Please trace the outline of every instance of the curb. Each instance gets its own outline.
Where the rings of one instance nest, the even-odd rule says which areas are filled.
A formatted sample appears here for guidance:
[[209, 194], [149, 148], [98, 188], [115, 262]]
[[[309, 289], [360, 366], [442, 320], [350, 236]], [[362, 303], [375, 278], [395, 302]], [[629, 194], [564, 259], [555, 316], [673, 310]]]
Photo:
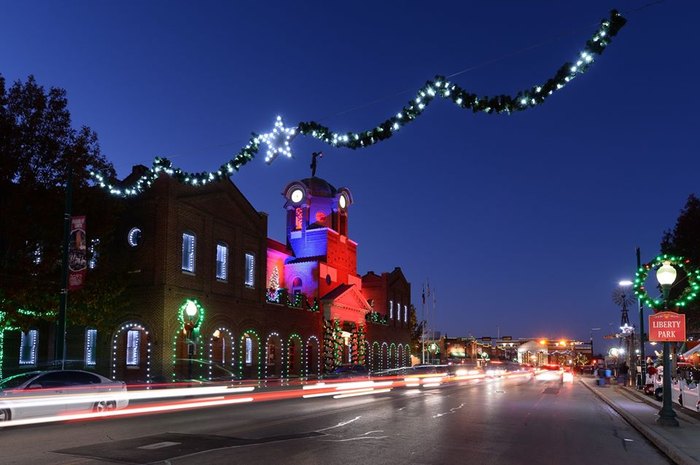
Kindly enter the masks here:
[[619, 407], [602, 393], [597, 391], [582, 380], [578, 381], [606, 403], [626, 421], [639, 432], [644, 436], [671, 460], [678, 465], [698, 465], [699, 462], [681, 451], [674, 445], [648, 427], [636, 418]]

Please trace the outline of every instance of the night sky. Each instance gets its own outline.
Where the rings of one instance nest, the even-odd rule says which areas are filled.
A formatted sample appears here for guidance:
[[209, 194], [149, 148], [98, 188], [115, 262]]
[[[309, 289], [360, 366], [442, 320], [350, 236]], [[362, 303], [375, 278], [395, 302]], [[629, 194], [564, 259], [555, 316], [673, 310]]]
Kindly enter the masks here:
[[293, 156], [265, 165], [263, 152], [231, 178], [256, 209], [269, 213], [269, 237], [284, 241], [283, 187], [290, 181], [310, 176], [310, 153], [322, 150], [317, 175], [354, 193], [349, 222], [350, 237], [359, 243], [358, 273], [390, 271], [399, 265], [412, 285], [414, 302], [421, 318], [421, 290], [427, 280], [433, 293], [426, 307], [431, 327], [453, 336], [571, 337], [587, 340], [595, 327], [596, 342], [619, 327], [620, 311], [610, 297], [619, 280], [634, 277], [636, 246], [646, 262], [658, 254], [663, 231], [672, 228], [690, 193], [699, 194], [698, 110], [700, 106], [697, 22], [700, 5], [696, 0], [582, 1], [398, 1], [102, 2], [87, 1], [4, 2], [0, 11], [0, 72], [10, 83], [33, 74], [41, 85], [66, 88], [74, 126], [88, 125], [98, 133], [103, 153], [113, 162], [121, 179], [138, 163], [150, 166], [155, 156], [166, 156], [185, 171], [213, 171], [242, 149], [253, 132], [269, 132], [279, 114], [288, 126], [313, 119], [342, 132], [369, 129], [398, 112], [424, 83], [439, 73], [477, 95], [512, 94], [548, 80], [564, 62], [574, 60], [610, 10], [617, 7], [629, 21], [590, 69], [540, 106], [511, 115], [474, 114], [438, 98], [419, 119], [388, 140], [363, 150], [335, 149], [309, 137], [297, 137], [292, 144]]

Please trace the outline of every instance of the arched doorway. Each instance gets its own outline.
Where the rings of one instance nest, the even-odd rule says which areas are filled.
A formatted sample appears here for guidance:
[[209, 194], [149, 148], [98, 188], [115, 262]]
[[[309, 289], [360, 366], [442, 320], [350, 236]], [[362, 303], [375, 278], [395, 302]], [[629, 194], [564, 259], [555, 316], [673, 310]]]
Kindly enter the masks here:
[[239, 373], [241, 378], [246, 379], [260, 379], [261, 375], [260, 370], [260, 342], [259, 337], [254, 330], [249, 329], [243, 332], [240, 339], [239, 356]]
[[209, 370], [208, 379], [212, 380], [235, 379], [234, 349], [235, 345], [233, 335], [230, 330], [224, 327], [218, 327], [212, 334], [209, 340]]
[[379, 343], [375, 341], [372, 345], [371, 354], [371, 364], [372, 370], [379, 370], [380, 368], [380, 348]]
[[318, 338], [315, 336], [310, 336], [307, 340], [305, 354], [305, 373], [308, 378], [317, 377], [321, 376], [321, 365], [320, 346]]
[[294, 333], [289, 337], [287, 347], [287, 365], [286, 376], [289, 378], [298, 378], [303, 376], [303, 368], [302, 364], [303, 360], [303, 350], [302, 339], [298, 334]]
[[177, 312], [179, 325], [177, 333], [174, 335], [172, 381], [196, 380], [206, 380], [209, 376], [209, 365], [206, 360], [207, 354], [204, 353], [204, 338], [199, 334], [204, 318], [204, 310], [197, 299], [186, 299], [180, 306]]
[[397, 358], [396, 346], [395, 343], [391, 343], [388, 349], [387, 368], [387, 369], [394, 368], [398, 366], [396, 358]]
[[278, 379], [282, 377], [282, 360], [283, 348], [281, 339], [278, 333], [274, 332], [267, 337], [265, 348], [265, 378], [274, 378]]
[[379, 363], [379, 369], [386, 369], [388, 365], [387, 363], [389, 350], [388, 346], [386, 342], [384, 342], [381, 346], [380, 352]]

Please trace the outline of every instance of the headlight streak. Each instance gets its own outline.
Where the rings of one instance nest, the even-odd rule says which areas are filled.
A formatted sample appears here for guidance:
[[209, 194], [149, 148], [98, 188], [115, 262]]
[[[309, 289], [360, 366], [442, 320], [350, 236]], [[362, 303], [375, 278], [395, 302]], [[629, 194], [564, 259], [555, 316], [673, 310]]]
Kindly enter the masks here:
[[[84, 404], [90, 404], [103, 401], [119, 401], [137, 400], [162, 399], [167, 401], [162, 403], [153, 403], [121, 409], [98, 412], [72, 413], [50, 416], [0, 422], [0, 427], [57, 422], [87, 420], [162, 412], [171, 412], [183, 410], [250, 402], [257, 402], [295, 398], [331, 397], [335, 399], [365, 395], [370, 395], [391, 392], [394, 388], [407, 387], [406, 396], [420, 392], [420, 387], [430, 388], [461, 381], [477, 382], [489, 379], [482, 373], [463, 376], [446, 376], [438, 375], [399, 377], [384, 377], [377, 380], [368, 380], [345, 382], [322, 382], [301, 386], [301, 388], [260, 391], [251, 396], [239, 397], [234, 394], [247, 393], [256, 390], [255, 386], [230, 387], [222, 386], [189, 387], [164, 389], [143, 389], [127, 391], [86, 393], [54, 396], [26, 397], [14, 399], [0, 398], [0, 404], [15, 408], [19, 405]], [[532, 372], [519, 371], [504, 373], [504, 377], [532, 377]], [[206, 396], [200, 399], [191, 399], [196, 396]], [[171, 400], [178, 397], [184, 398]]]
[[246, 387], [234, 388], [216, 386], [212, 387], [179, 388], [160, 390], [115, 391], [109, 391], [89, 393], [81, 393], [34, 397], [28, 396], [4, 399], [8, 405], [14, 408], [91, 403], [106, 401], [125, 401], [151, 399], [164, 399], [177, 397], [204, 396], [209, 396], [217, 394], [234, 394], [253, 391], [255, 387]]
[[304, 386], [302, 390], [319, 390], [320, 392], [309, 394], [303, 394], [303, 398], [309, 398], [326, 397], [331, 396], [335, 399], [339, 399], [352, 396], [389, 392], [395, 381], [359, 381], [357, 382], [346, 382], [334, 384], [319, 383], [314, 385]]
[[77, 420], [85, 420], [97, 418], [116, 417], [159, 412], [169, 412], [190, 409], [244, 403], [254, 401], [253, 397], [234, 398], [228, 399], [219, 397], [214, 399], [206, 399], [202, 401], [189, 402], [156, 406], [139, 407], [121, 410], [108, 411], [104, 412], [61, 415], [49, 417], [32, 418], [21, 420], [13, 420], [6, 422], [0, 423], [0, 427], [4, 427], [35, 424], [53, 422], [59, 422]]

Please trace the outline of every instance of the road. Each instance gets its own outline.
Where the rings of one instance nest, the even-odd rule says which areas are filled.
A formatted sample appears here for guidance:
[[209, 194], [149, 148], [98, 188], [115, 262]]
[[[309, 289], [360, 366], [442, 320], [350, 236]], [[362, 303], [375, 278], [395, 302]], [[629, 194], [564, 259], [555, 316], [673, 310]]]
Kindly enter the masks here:
[[541, 382], [521, 377], [515, 378], [475, 381], [429, 389], [397, 389], [384, 394], [340, 399], [324, 398], [282, 400], [96, 421], [26, 426], [0, 429], [0, 464], [95, 464], [99, 463], [240, 464], [458, 464], [533, 465], [611, 463], [667, 464], [672, 463], [580, 383]]

